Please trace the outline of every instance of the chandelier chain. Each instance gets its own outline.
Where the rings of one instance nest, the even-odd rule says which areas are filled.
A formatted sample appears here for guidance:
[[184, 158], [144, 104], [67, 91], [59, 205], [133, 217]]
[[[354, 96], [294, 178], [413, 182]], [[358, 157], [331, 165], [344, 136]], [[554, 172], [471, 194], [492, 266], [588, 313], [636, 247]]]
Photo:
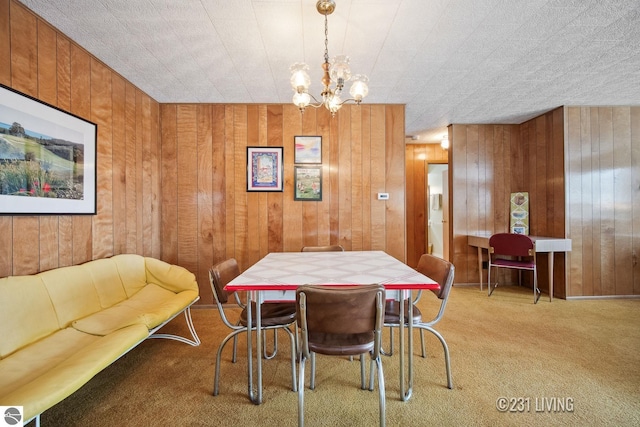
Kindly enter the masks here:
[[328, 18], [326, 12], [325, 15], [325, 45], [324, 58], [326, 63], [330, 62], [329, 61], [328, 48]]

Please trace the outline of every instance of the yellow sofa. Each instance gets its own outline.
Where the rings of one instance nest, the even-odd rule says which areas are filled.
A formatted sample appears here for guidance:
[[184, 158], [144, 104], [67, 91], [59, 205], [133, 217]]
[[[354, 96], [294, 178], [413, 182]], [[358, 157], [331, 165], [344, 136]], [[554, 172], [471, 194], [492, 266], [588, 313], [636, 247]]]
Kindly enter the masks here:
[[[77, 390], [99, 372], [147, 338], [164, 338], [175, 339], [196, 346], [200, 344], [191, 319], [190, 308], [199, 298], [198, 286], [194, 275], [184, 268], [155, 259], [131, 254], [124, 254], [27, 276], [15, 276], [0, 278], [0, 406], [23, 406], [25, 423], [34, 419], [39, 426], [40, 414]], [[193, 339], [173, 335], [157, 334], [157, 330], [183, 311]]]

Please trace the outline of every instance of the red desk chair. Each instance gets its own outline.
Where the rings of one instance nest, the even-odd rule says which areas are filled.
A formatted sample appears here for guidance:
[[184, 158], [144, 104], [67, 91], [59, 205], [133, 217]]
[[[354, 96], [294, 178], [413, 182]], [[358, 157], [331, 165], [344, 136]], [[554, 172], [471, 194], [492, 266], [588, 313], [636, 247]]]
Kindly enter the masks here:
[[491, 273], [492, 267], [522, 270], [528, 270], [533, 272], [533, 283], [534, 303], [537, 303], [540, 297], [540, 291], [537, 285], [536, 258], [535, 243], [529, 236], [521, 234], [505, 233], [499, 233], [491, 236], [489, 240], [488, 288], [489, 297], [498, 285], [497, 280], [492, 290]]

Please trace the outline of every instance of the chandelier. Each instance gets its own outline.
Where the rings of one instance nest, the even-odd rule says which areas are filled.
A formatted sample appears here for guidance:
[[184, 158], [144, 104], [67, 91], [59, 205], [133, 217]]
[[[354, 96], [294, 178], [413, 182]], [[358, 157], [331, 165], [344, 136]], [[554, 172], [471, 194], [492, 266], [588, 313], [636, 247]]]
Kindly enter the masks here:
[[[291, 75], [290, 81], [294, 91], [293, 102], [302, 112], [309, 106], [316, 108], [324, 105], [334, 116], [344, 103], [352, 101], [359, 105], [368, 92], [368, 77], [360, 74], [352, 76], [349, 64], [349, 56], [339, 55], [329, 61], [328, 48], [328, 17], [335, 9], [335, 0], [318, 0], [316, 4], [317, 11], [325, 16], [325, 45], [322, 82], [324, 87], [321, 93], [321, 102], [309, 94], [310, 79], [307, 71], [310, 67], [304, 63], [295, 63], [290, 67]], [[351, 80], [352, 84], [349, 93], [352, 97], [343, 101], [341, 97], [343, 88], [346, 82]], [[313, 98], [314, 103], [310, 103]]]

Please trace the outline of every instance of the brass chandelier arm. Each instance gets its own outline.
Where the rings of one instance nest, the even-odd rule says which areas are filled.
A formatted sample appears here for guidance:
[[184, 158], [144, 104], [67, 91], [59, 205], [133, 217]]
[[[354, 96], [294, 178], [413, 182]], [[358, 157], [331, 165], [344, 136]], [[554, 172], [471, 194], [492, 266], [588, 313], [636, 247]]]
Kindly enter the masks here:
[[[313, 95], [309, 94], [309, 95], [312, 99], [315, 102], [309, 104], [304, 108], [308, 107], [319, 108], [325, 105], [325, 101], [320, 101], [313, 96]], [[361, 104], [361, 100], [358, 100], [354, 98], [348, 98], [339, 103], [335, 105], [341, 106], [346, 103], [349, 102], [353, 102], [357, 104]]]

